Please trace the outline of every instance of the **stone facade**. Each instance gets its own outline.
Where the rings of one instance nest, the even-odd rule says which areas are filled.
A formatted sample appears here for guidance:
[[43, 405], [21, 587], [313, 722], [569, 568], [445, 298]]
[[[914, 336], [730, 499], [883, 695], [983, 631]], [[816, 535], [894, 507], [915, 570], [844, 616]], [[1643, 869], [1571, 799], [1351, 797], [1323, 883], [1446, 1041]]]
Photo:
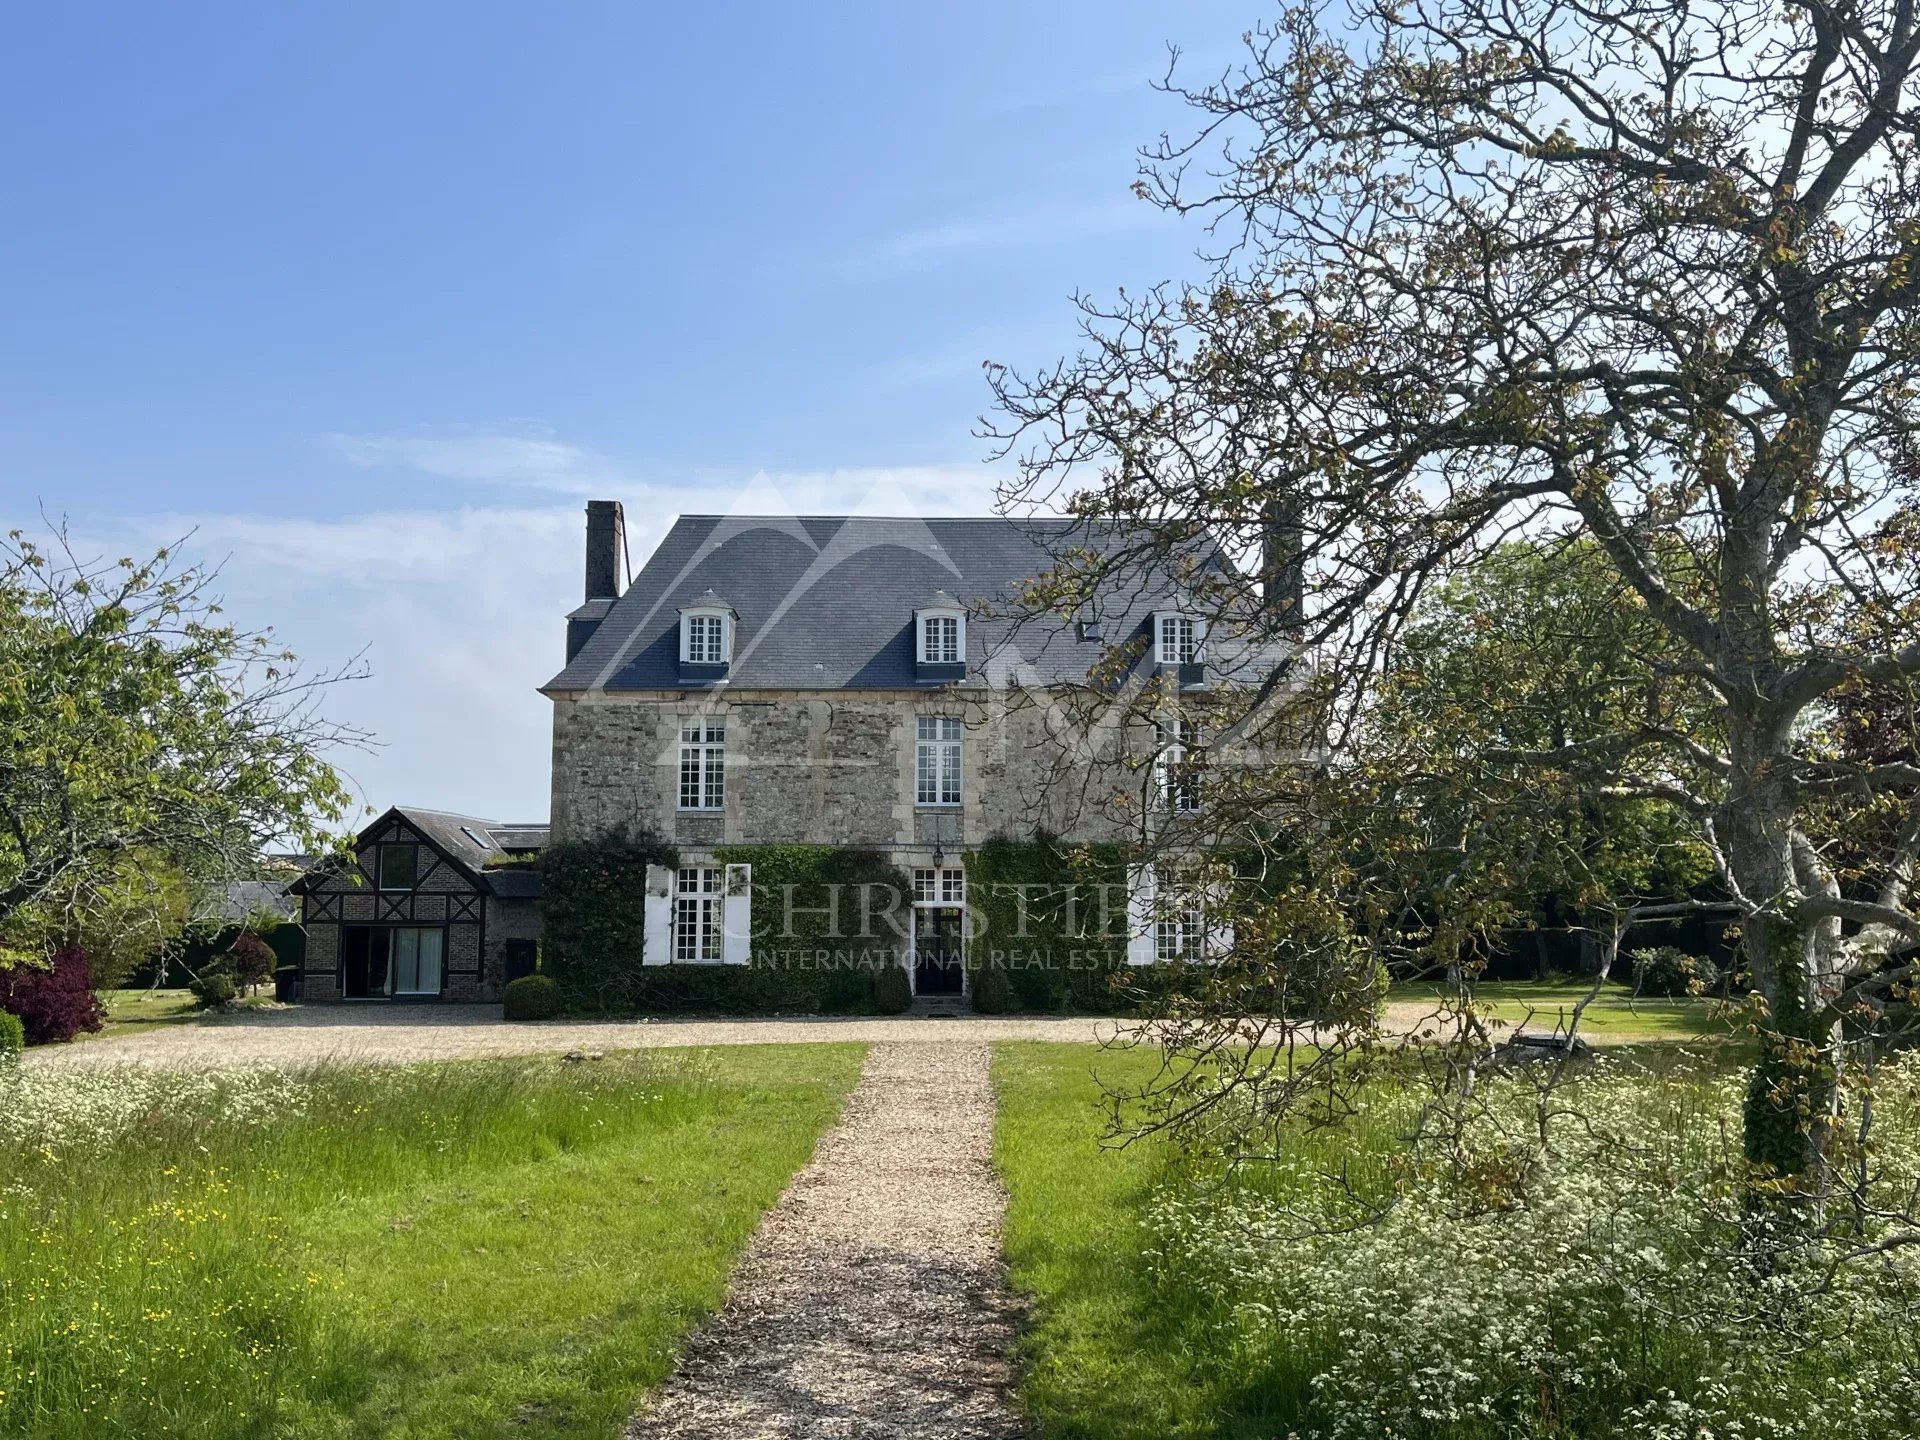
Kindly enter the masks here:
[[[950, 688], [926, 691], [734, 691], [715, 696], [680, 692], [589, 694], [554, 699], [552, 821], [554, 840], [582, 839], [621, 825], [644, 825], [691, 852], [732, 844], [810, 843], [876, 848], [908, 865], [937, 846], [952, 856], [997, 834], [1025, 835], [1041, 830], [1075, 840], [1122, 839], [1111, 795], [1140, 786], [1139, 770], [1117, 763], [1081, 767], [1064, 784], [1059, 747], [1048, 731], [1061, 720], [1041, 696], [1019, 691]], [[715, 714], [725, 717], [726, 800], [720, 815], [678, 809], [680, 730], [685, 718]], [[957, 717], [964, 722], [961, 805], [920, 806], [916, 796], [916, 721], [923, 716]]]

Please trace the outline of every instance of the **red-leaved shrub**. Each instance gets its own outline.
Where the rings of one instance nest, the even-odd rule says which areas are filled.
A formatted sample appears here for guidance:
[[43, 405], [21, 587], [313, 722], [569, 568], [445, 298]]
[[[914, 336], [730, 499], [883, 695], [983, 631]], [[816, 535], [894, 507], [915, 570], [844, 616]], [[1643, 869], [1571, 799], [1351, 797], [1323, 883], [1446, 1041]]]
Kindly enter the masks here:
[[0, 1008], [21, 1017], [27, 1045], [70, 1041], [80, 1030], [99, 1031], [104, 1025], [104, 1009], [91, 989], [91, 970], [85, 950], [68, 948], [56, 951], [51, 958], [51, 969], [26, 966], [0, 967]]
[[234, 940], [226, 955], [231, 962], [235, 980], [249, 989], [271, 980], [276, 961], [275, 953], [263, 939], [249, 932], [243, 932]]

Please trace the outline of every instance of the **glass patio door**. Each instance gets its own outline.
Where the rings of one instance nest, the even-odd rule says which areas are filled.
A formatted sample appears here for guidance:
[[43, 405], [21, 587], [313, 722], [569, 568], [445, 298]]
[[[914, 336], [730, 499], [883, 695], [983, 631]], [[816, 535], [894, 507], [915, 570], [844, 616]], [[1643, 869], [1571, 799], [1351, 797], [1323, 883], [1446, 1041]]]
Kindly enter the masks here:
[[441, 929], [397, 928], [391, 931], [390, 993], [396, 996], [436, 996], [441, 992], [444, 933]]

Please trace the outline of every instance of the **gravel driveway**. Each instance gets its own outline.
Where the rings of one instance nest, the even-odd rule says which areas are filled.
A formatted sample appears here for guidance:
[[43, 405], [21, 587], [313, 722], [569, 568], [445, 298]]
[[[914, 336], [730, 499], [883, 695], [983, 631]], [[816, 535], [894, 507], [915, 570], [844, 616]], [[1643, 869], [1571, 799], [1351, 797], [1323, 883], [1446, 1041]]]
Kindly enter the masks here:
[[1000, 1440], [1020, 1434], [1007, 1355], [1018, 1316], [998, 1258], [1005, 1199], [991, 1166], [993, 1106], [985, 1044], [952, 1042], [951, 1021], [947, 1043], [887, 1042], [873, 1045], [844, 1115], [763, 1222], [737, 1270], [727, 1305], [690, 1344], [679, 1368], [633, 1421], [629, 1440], [774, 1440], [855, 1437], [859, 1440]]
[[124, 1036], [105, 1036], [70, 1045], [39, 1047], [27, 1052], [28, 1065], [97, 1065], [135, 1062], [168, 1065], [379, 1063], [660, 1047], [809, 1042], [986, 1042], [1003, 1039], [1089, 1041], [1113, 1035], [1117, 1022], [1075, 1017], [824, 1017], [736, 1020], [573, 1021], [503, 1024], [499, 1006], [327, 1005], [252, 1012], [167, 1025]]

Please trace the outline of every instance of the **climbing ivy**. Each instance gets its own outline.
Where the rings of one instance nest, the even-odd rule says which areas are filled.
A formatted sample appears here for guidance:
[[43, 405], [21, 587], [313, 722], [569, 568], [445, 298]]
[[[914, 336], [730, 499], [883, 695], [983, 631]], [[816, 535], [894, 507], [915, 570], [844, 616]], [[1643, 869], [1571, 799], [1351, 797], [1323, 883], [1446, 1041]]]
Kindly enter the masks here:
[[677, 867], [678, 851], [649, 829], [617, 827], [592, 838], [549, 845], [541, 854], [542, 971], [558, 983], [568, 1008], [612, 1012], [642, 1009], [645, 887], [647, 866]]
[[1116, 845], [1068, 845], [1044, 834], [1031, 839], [993, 837], [965, 857], [973, 933], [966, 948], [971, 988], [980, 993], [984, 971], [1001, 970], [1014, 1009], [1112, 1013], [1138, 1004], [1137, 987], [1146, 977], [1127, 970], [1127, 875], [1124, 849]]

